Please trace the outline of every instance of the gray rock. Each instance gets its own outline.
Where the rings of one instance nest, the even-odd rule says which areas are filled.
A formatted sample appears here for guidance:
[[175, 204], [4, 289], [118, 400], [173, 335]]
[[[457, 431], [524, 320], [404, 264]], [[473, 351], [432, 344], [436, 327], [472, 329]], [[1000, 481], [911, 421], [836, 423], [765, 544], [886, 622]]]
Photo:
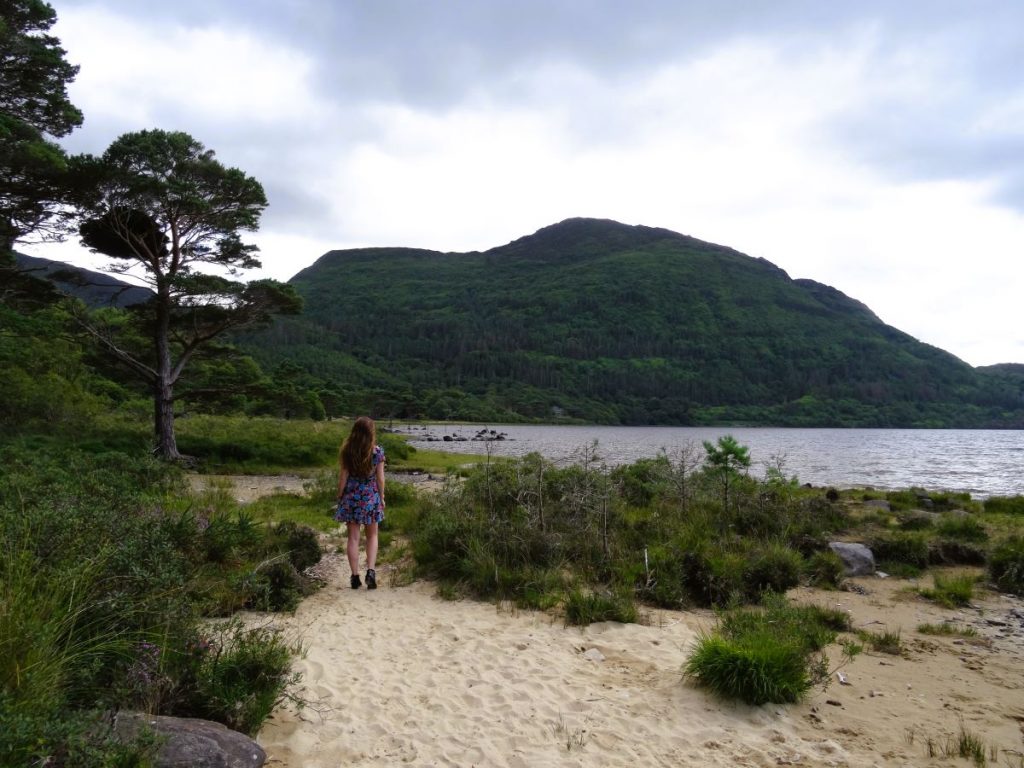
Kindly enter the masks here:
[[265, 763], [266, 755], [263, 749], [252, 739], [219, 723], [205, 720], [146, 715], [141, 713], [122, 712], [117, 715], [114, 727], [116, 735], [126, 740], [132, 739], [144, 728], [149, 728], [165, 740], [157, 756], [155, 764], [157, 768], [261, 768]]
[[843, 563], [846, 576], [853, 576], [872, 575], [875, 571], [875, 562], [873, 554], [869, 548], [862, 543], [838, 542], [829, 542], [829, 548], [839, 556]]
[[863, 506], [877, 508], [886, 511], [891, 511], [891, 506], [889, 500], [879, 499], [870, 499], [863, 502]]

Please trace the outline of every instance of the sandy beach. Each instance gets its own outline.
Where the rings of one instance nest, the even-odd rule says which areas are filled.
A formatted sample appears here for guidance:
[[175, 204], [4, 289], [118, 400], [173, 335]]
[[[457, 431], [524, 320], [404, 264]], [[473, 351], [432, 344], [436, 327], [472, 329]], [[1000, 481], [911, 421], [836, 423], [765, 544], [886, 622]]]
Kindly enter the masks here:
[[[448, 602], [438, 598], [430, 582], [393, 587], [389, 567], [379, 568], [381, 587], [375, 592], [348, 589], [348, 569], [339, 556], [330, 554], [321, 567], [329, 583], [291, 615], [274, 620], [309, 649], [296, 668], [303, 673], [303, 696], [313, 704], [300, 711], [281, 707], [258, 735], [272, 766], [319, 768], [342, 766], [691, 766], [910, 766], [969, 765], [968, 760], [927, 757], [927, 741], [939, 746], [963, 727], [984, 741], [991, 765], [1020, 766], [1024, 760], [1024, 602], [989, 592], [961, 611], [942, 609], [908, 592], [913, 582], [874, 578], [854, 580], [859, 593], [793, 589], [791, 598], [848, 609], [856, 628], [901, 630], [902, 656], [866, 651], [840, 670], [848, 683], [813, 690], [802, 704], [753, 707], [716, 700], [682, 679], [680, 670], [698, 633], [715, 625], [712, 612], [647, 611], [647, 625], [594, 624], [584, 629], [569, 627], [550, 615], [471, 601]], [[962, 639], [921, 635], [918, 624], [945, 620], [973, 626], [979, 636]]]

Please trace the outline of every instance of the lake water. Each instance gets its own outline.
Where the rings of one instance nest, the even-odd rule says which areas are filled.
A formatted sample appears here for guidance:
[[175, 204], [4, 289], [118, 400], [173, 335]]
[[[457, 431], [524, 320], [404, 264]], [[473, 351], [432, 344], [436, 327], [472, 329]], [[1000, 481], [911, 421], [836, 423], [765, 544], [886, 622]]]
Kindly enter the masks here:
[[700, 447], [703, 440], [714, 441], [728, 433], [750, 449], [753, 473], [760, 475], [773, 457], [783, 457], [786, 474], [816, 486], [859, 487], [898, 489], [916, 486], [932, 490], [966, 491], [977, 497], [1024, 494], [1024, 431], [980, 430], [810, 429], [494, 425], [487, 427], [508, 436], [503, 441], [481, 442], [471, 441], [482, 426], [431, 425], [399, 427], [395, 431], [411, 435], [416, 445], [428, 435], [440, 439], [445, 435], [468, 438], [465, 442], [423, 442], [424, 448], [485, 455], [489, 447], [493, 456], [516, 456], [535, 451], [558, 463], [569, 461], [584, 447], [598, 441], [598, 456], [610, 465], [626, 463], [689, 445]]

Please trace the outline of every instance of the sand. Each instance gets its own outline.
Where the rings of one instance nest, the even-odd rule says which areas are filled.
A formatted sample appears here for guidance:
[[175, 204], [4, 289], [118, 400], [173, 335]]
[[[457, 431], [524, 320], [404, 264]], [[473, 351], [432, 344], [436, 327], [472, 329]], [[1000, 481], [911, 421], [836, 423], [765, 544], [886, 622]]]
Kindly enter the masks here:
[[[334, 539], [316, 572], [327, 585], [302, 603], [294, 615], [262, 615], [308, 649], [295, 667], [304, 676], [300, 695], [310, 703], [302, 709], [279, 707], [258, 736], [272, 767], [301, 768], [348, 766], [631, 766], [970, 766], [970, 760], [941, 757], [941, 751], [962, 727], [985, 742], [989, 765], [1024, 768], [1024, 600], [982, 592], [970, 608], [949, 611], [919, 597], [913, 589], [932, 583], [870, 577], [848, 580], [854, 591], [791, 590], [793, 600], [837, 607], [849, 612], [856, 629], [900, 631], [903, 649], [900, 656], [866, 651], [836, 673], [827, 688], [815, 688], [800, 704], [753, 707], [716, 699], [681, 678], [681, 669], [697, 636], [716, 622], [711, 611], [645, 611], [645, 625], [596, 624], [585, 628], [566, 627], [553, 615], [472, 601], [444, 601], [428, 581], [399, 586], [407, 570], [391, 565], [379, 566], [379, 590], [350, 590], [347, 567]], [[271, 492], [303, 492], [301, 477], [223, 477], [243, 502]], [[948, 621], [975, 628], [977, 638], [935, 637], [918, 633], [919, 624]], [[841, 663], [837, 647], [832, 647], [833, 668]], [[940, 755], [928, 758], [929, 740]]]
[[[1024, 755], [1024, 607], [1020, 600], [990, 594], [962, 611], [945, 610], [906, 593], [909, 582], [871, 578], [854, 580], [866, 594], [798, 589], [789, 594], [797, 600], [836, 605], [850, 612], [856, 626], [875, 631], [900, 629], [905, 650], [901, 657], [867, 651], [841, 670], [849, 684], [814, 690], [802, 704], [754, 707], [717, 700], [683, 680], [679, 672], [698, 633], [714, 624], [711, 612], [648, 611], [648, 625], [596, 624], [586, 628], [567, 628], [551, 615], [478, 602], [441, 600], [430, 582], [394, 587], [384, 566], [377, 592], [349, 589], [347, 565], [334, 555], [326, 562], [327, 586], [278, 623], [287, 633], [301, 637], [309, 650], [297, 664], [310, 706], [299, 712], [281, 707], [258, 736], [272, 766], [533, 766], [917, 766], [970, 764], [925, 756], [927, 739], [941, 745], [963, 725], [999, 751], [992, 764], [1017, 766]], [[953, 619], [978, 629], [978, 639], [927, 637], [915, 631], [919, 623]]]

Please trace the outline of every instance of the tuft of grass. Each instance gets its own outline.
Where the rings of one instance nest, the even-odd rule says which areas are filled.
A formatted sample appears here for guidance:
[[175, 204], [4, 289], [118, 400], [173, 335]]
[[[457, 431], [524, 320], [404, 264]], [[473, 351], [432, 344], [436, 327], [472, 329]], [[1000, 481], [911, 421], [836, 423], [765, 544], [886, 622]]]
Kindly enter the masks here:
[[684, 674], [719, 695], [757, 705], [771, 702], [782, 703], [798, 701], [810, 687], [827, 675], [825, 660], [819, 653], [826, 645], [834, 640], [838, 631], [849, 629], [849, 616], [843, 612], [816, 606], [793, 606], [780, 595], [770, 595], [761, 608], [737, 608], [721, 613], [717, 631], [702, 635], [684, 667]]
[[631, 594], [623, 591], [612, 594], [604, 594], [586, 591], [576, 588], [569, 593], [565, 601], [565, 625], [587, 626], [592, 623], [610, 621], [625, 623], [637, 623], [638, 613]]
[[838, 588], [843, 578], [845, 570], [841, 558], [831, 549], [814, 553], [807, 561], [804, 570], [809, 583], [813, 586], [823, 589], [834, 589]]
[[1008, 539], [995, 548], [989, 556], [988, 571], [991, 579], [999, 589], [1020, 596], [1024, 596], [1024, 536], [1015, 536]]
[[951, 539], [976, 543], [986, 541], [989, 537], [986, 528], [977, 518], [970, 516], [954, 516], [946, 515], [941, 518], [936, 528], [939, 535]]
[[864, 631], [858, 632], [858, 636], [874, 650], [881, 653], [885, 653], [893, 655], [900, 655], [903, 650], [901, 638], [901, 633], [899, 629], [893, 631], [886, 629], [881, 632], [875, 633]]
[[748, 635], [734, 640], [715, 634], [704, 634], [698, 640], [696, 647], [684, 665], [684, 674], [723, 698], [739, 699], [751, 705], [759, 705], [771, 702], [786, 703], [799, 701], [812, 685], [806, 657], [798, 643], [787, 642], [772, 634]]
[[921, 634], [937, 636], [972, 637], [976, 637], [978, 634], [977, 630], [970, 626], [953, 624], [944, 622], [940, 624], [925, 623], [918, 625], [917, 630]]
[[1024, 495], [1017, 495], [1010, 497], [995, 496], [987, 498], [984, 502], [984, 510], [988, 513], [1010, 515], [1024, 515]]
[[969, 605], [973, 597], [975, 579], [968, 575], [961, 575], [946, 577], [937, 574], [934, 578], [934, 588], [919, 590], [919, 594], [924, 597], [948, 608], [961, 607]]

